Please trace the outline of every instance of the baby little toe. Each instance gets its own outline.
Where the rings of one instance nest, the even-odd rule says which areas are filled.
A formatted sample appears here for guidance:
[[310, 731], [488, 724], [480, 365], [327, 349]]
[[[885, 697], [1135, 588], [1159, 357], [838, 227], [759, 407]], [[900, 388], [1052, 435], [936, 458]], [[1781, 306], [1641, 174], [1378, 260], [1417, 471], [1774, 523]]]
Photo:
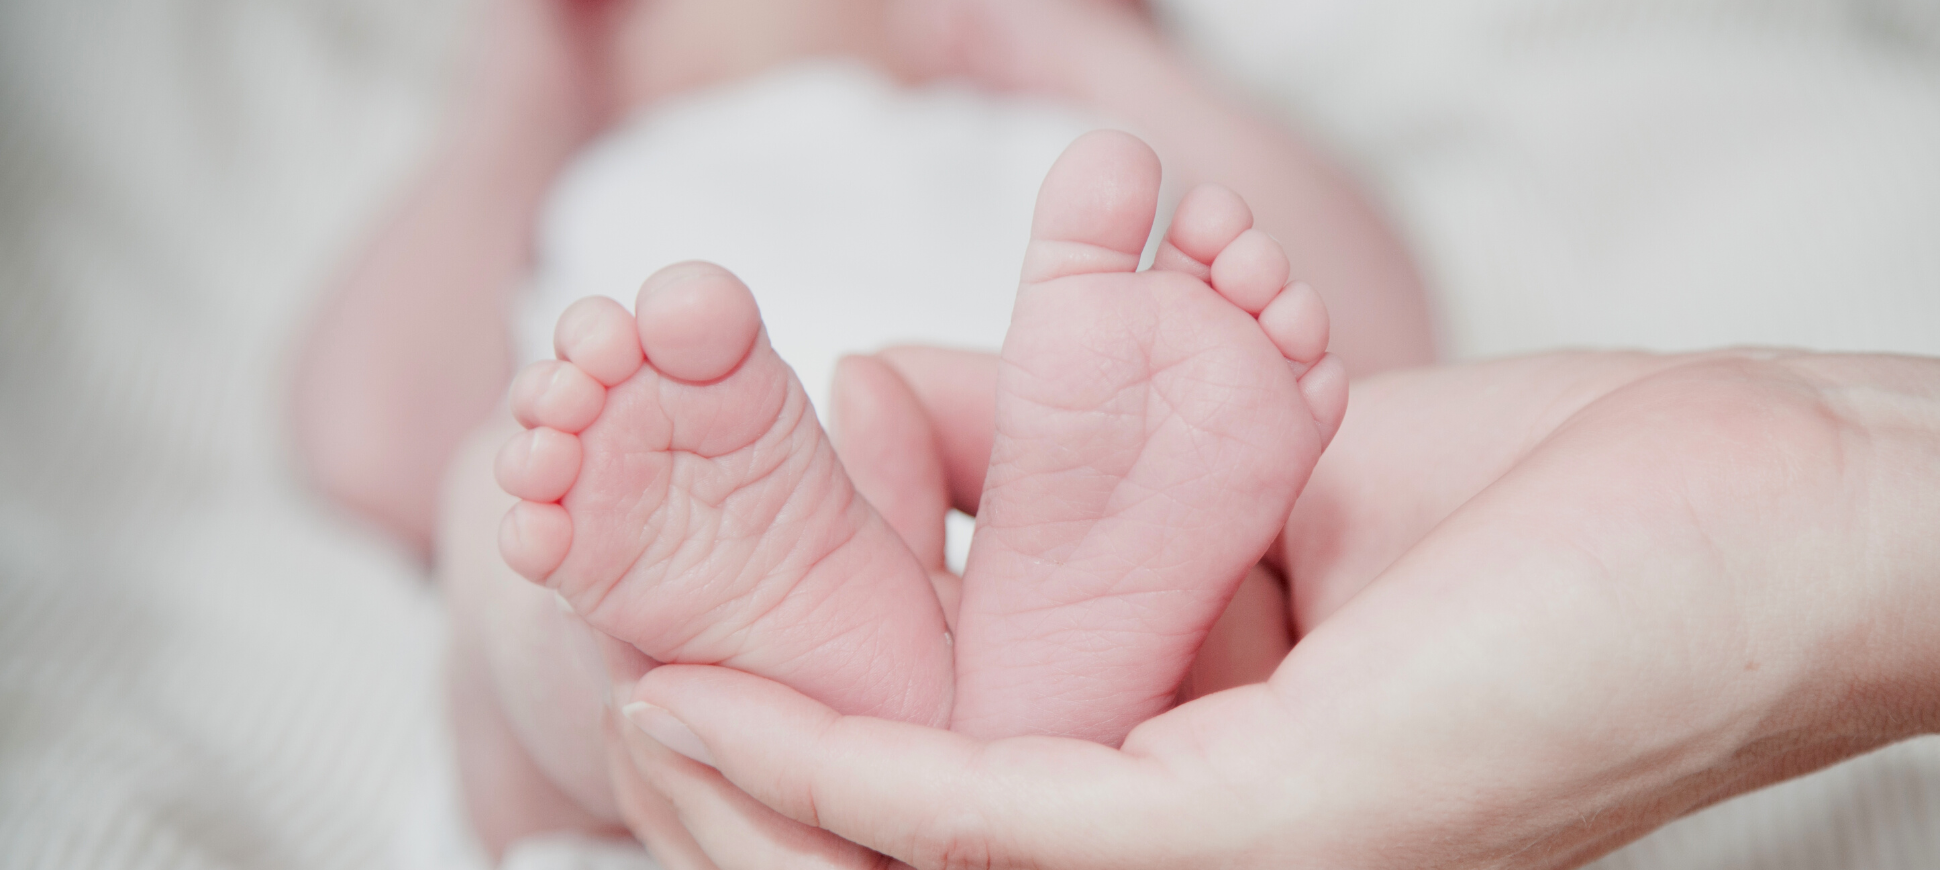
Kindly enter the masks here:
[[618, 302], [606, 297], [590, 297], [577, 301], [563, 313], [555, 331], [555, 349], [559, 358], [570, 362], [599, 383], [609, 387], [622, 383], [637, 372], [644, 358], [632, 316]]

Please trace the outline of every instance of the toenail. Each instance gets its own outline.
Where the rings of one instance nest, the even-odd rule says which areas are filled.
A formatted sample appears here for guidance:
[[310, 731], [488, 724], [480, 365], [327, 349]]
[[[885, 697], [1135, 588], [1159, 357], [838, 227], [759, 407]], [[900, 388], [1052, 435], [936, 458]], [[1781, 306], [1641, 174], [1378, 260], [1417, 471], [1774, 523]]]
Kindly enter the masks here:
[[663, 746], [685, 757], [710, 767], [718, 767], [709, 750], [693, 731], [665, 709], [642, 702], [633, 702], [622, 707], [622, 713], [631, 723], [648, 737]]

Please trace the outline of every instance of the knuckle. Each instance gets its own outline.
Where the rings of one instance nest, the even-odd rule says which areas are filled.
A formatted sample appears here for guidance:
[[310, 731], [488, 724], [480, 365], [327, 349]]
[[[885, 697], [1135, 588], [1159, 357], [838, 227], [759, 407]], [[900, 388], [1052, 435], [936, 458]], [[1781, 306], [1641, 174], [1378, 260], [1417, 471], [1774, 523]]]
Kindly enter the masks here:
[[1803, 458], [1835, 458], [1849, 425], [1821, 390], [1786, 367], [1783, 358], [1732, 355], [1705, 359], [1646, 378], [1623, 402], [1633, 422], [1658, 433], [1657, 443], [1679, 456], [1705, 461], [1727, 458], [1739, 466], [1749, 463], [1794, 463]]
[[949, 809], [930, 820], [918, 834], [919, 839], [912, 850], [913, 865], [924, 870], [991, 870], [1008, 865], [1001, 863], [993, 846], [993, 828], [981, 813], [958, 807]]

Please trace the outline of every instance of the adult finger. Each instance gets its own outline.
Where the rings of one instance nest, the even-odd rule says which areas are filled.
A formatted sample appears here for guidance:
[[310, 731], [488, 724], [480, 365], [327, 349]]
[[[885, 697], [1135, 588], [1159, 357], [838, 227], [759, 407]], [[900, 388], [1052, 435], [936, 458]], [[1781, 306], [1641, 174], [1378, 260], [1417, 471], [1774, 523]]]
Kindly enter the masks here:
[[720, 870], [684, 825], [674, 804], [651, 785], [636, 768], [626, 739], [634, 729], [616, 716], [603, 717], [610, 780], [622, 820], [633, 835], [646, 847], [659, 865], [667, 870]]
[[633, 731], [616, 713], [616, 705], [625, 703], [633, 683], [659, 663], [625, 643], [582, 624], [593, 640], [612, 690], [600, 721], [603, 742], [606, 749], [608, 780], [623, 823], [666, 870], [719, 870], [682, 822], [673, 803], [642, 777], [635, 768], [624, 739]]
[[945, 520], [952, 503], [937, 435], [930, 414], [898, 372], [878, 357], [851, 356], [840, 361], [835, 372], [831, 418], [838, 453], [857, 491], [884, 517], [928, 572], [950, 629], [954, 632], [962, 591], [962, 579], [950, 572], [946, 563]]
[[1392, 373], [1355, 382], [1352, 402], [1338, 434], [1320, 459], [1270, 559], [1286, 571], [1298, 636], [1303, 636], [1342, 607], [1453, 512], [1517, 464], [1561, 424], [1586, 405], [1622, 385], [1671, 365], [1670, 358], [1625, 354], [1572, 353]]
[[[724, 781], [719, 773], [664, 748], [625, 719], [625, 710], [605, 718], [610, 778], [626, 825], [669, 870], [738, 870], [782, 866], [812, 868], [862, 868], [880, 865], [880, 857], [828, 834], [782, 817]], [[613, 695], [617, 704], [626, 704], [634, 682], [660, 664], [610, 636], [594, 633], [605, 666], [614, 683]]]
[[1201, 645], [1177, 697], [1183, 702], [1239, 686], [1266, 682], [1293, 647], [1292, 627], [1285, 583], [1277, 571], [1261, 563], [1250, 568], [1230, 602]]
[[617, 723], [630, 768], [648, 788], [668, 801], [680, 826], [708, 863], [700, 866], [729, 870], [764, 870], [781, 866], [809, 870], [877, 870], [888, 865], [887, 859], [831, 833], [785, 818], [727, 781], [718, 771], [671, 750], [625, 719]]
[[[1245, 834], [1249, 802], [1235, 785], [1189, 754], [1122, 751], [1076, 739], [1028, 737], [981, 743], [951, 732], [866, 717], [847, 717], [780, 684], [726, 669], [700, 666], [667, 666], [643, 678], [633, 697], [651, 706], [636, 719], [659, 743], [719, 769], [725, 780], [789, 818], [839, 835], [922, 868], [967, 866], [1150, 867], [1196, 866], [1205, 856], [1225, 853]], [[1136, 731], [1128, 746], [1141, 743]]]
[[931, 420], [954, 507], [966, 513], [976, 513], [993, 444], [998, 356], [988, 353], [916, 346], [886, 348], [876, 356], [897, 372], [914, 393]]
[[888, 522], [927, 570], [938, 571], [945, 567], [944, 518], [950, 507], [950, 496], [942, 460], [929, 414], [906, 382], [887, 364], [876, 357], [852, 356], [839, 361], [833, 381], [831, 419], [838, 452], [855, 488]]

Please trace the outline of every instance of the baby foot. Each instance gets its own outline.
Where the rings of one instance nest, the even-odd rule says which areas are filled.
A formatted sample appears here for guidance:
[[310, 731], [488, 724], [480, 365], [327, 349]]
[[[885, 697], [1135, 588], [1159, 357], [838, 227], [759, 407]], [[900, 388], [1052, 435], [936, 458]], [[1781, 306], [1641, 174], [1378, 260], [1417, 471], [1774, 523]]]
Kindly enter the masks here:
[[586, 622], [661, 661], [724, 665], [784, 682], [846, 712], [934, 724], [947, 721], [953, 652], [926, 572], [887, 524], [853, 489], [795, 376], [770, 347], [752, 296], [740, 281], [717, 265], [689, 263], [666, 268], [644, 282], [634, 316], [603, 296], [580, 301], [562, 316], [555, 338], [560, 361], [536, 363], [522, 373], [513, 388], [512, 411], [527, 429], [498, 454], [500, 485], [523, 500], [504, 519], [499, 544], [506, 561], [524, 576], [556, 590]]
[[1329, 322], [1316, 294], [1303, 284], [1288, 284], [1289, 263], [1276, 242], [1251, 226], [1251, 213], [1235, 193], [1207, 184], [1184, 199], [1153, 269], [1135, 272], [1157, 207], [1160, 169], [1152, 150], [1130, 135], [1102, 131], [1079, 139], [1053, 167], [1040, 193], [1013, 320], [1002, 351], [994, 448], [968, 563], [960, 615], [955, 729], [985, 737], [1030, 733], [1076, 736], [1116, 745], [1132, 727], [1168, 707], [1199, 646], [1242, 579], [1275, 539], [1346, 406], [1345, 370], [1325, 351]]

